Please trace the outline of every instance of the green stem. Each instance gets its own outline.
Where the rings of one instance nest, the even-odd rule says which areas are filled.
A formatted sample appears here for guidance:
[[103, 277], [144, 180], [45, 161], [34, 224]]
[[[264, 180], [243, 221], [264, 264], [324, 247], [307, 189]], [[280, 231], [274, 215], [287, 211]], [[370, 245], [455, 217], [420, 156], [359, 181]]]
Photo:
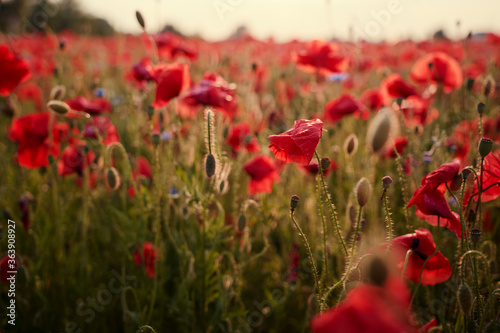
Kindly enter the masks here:
[[469, 250], [469, 243], [467, 233], [467, 229], [465, 223], [465, 219], [463, 213], [463, 201], [465, 189], [465, 179], [462, 184], [461, 195], [461, 201], [458, 201], [457, 197], [456, 197], [450, 189], [447, 183], [446, 187], [448, 191], [459, 205], [459, 210], [461, 225], [461, 250], [463, 253], [464, 247], [464, 240], [466, 244], [467, 250]]
[[[419, 281], [412, 296], [410, 303], [410, 309], [412, 305], [415, 297], [419, 288], [420, 287], [424, 269], [427, 263], [438, 251], [437, 247], [436, 249], [432, 255], [431, 255], [425, 260], [423, 265], [422, 266], [419, 278]], [[405, 267], [406, 265], [406, 260], [405, 262]]]
[[384, 202], [384, 206], [386, 217], [388, 231], [389, 237], [388, 242], [388, 246], [386, 250], [386, 254], [387, 253], [389, 252], [392, 245], [393, 231], [393, 223], [390, 216], [391, 215], [388, 200], [387, 193], [386, 189], [384, 189], [383, 196]]
[[480, 184], [478, 184], [478, 200], [476, 210], [477, 215], [478, 219], [478, 227], [481, 228], [481, 211], [482, 206], [481, 201], [482, 203], [481, 196], [482, 198], [483, 176], [484, 172], [483, 168], [484, 164], [484, 158], [481, 158], [480, 171]]
[[323, 234], [323, 255], [324, 259], [323, 263], [324, 267], [324, 283], [327, 283], [328, 279], [328, 259], [326, 239], [327, 231], [325, 218], [324, 216], [321, 198], [321, 180], [320, 173], [322, 176], [323, 172], [321, 165], [321, 162], [318, 155], [316, 155], [318, 161], [317, 192], [317, 202], [319, 209], [322, 224]]
[[408, 263], [409, 257], [412, 252], [411, 248], [410, 250], [408, 250], [406, 254], [404, 263], [403, 268], [401, 274], [401, 278], [404, 279], [404, 276], [406, 268]]

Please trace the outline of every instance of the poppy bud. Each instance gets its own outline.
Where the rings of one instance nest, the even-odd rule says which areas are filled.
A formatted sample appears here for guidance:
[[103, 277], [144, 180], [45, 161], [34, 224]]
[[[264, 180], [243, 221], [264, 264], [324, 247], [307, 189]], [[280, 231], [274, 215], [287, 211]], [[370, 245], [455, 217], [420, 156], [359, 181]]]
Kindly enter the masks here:
[[481, 231], [477, 228], [475, 228], [470, 231], [470, 237], [472, 242], [475, 247], [479, 241], [481, 236]]
[[247, 222], [246, 216], [245, 214], [241, 214], [239, 217], [238, 222], [238, 232], [243, 232], [246, 226], [246, 220]]
[[468, 316], [470, 313], [472, 306], [472, 293], [468, 285], [464, 284], [459, 286], [459, 288], [457, 292], [457, 297], [460, 307], [460, 308], [464, 315]]
[[466, 82], [466, 86], [468, 91], [471, 91], [474, 85], [475, 80], [470, 78], [468, 78]]
[[149, 117], [149, 120], [151, 120], [153, 116], [155, 111], [153, 107], [152, 106], [148, 106], [146, 111]]
[[369, 264], [368, 269], [368, 276], [370, 283], [371, 283], [378, 286], [383, 286], [387, 278], [388, 274], [388, 269], [384, 261], [379, 257], [374, 257]]
[[479, 152], [481, 157], [484, 158], [492, 151], [493, 145], [493, 141], [490, 139], [486, 138], [482, 138], [479, 145]]
[[53, 87], [50, 94], [50, 99], [53, 100], [60, 100], [64, 97], [66, 90], [65, 86], [61, 85], [60, 85]]
[[463, 179], [461, 173], [453, 178], [451, 183], [450, 186], [451, 191], [454, 192], [460, 189], [462, 185]]
[[57, 114], [64, 115], [70, 111], [70, 109], [69, 105], [64, 102], [56, 100], [53, 100], [48, 102], [47, 107]]
[[478, 113], [481, 115], [483, 115], [485, 111], [485, 104], [483, 102], [479, 102], [481, 103], [478, 103], [477, 108]]
[[382, 180], [383, 188], [386, 189], [390, 188], [390, 184], [391, 185], [393, 181], [391, 177], [390, 176], [386, 176], [382, 178]]
[[361, 276], [360, 272], [358, 268], [354, 268], [349, 271], [345, 280], [344, 284], [344, 288], [346, 292], [347, 292], [353, 288], [360, 283], [361, 277]]
[[463, 180], [467, 180], [470, 175], [473, 172], [470, 169], [466, 168], [461, 171], [461, 175], [463, 179]]
[[350, 156], [351, 155], [355, 154], [358, 148], [358, 139], [356, 135], [354, 134], [352, 134], [348, 136], [344, 143], [344, 150], [346, 154]]
[[152, 142], [152, 143], [155, 147], [159, 145], [160, 141], [160, 135], [158, 133], [154, 133], [151, 138]]
[[328, 169], [331, 163], [329, 159], [325, 157], [323, 159], [322, 157], [320, 161], [321, 163], [321, 168], [323, 171]]
[[117, 171], [114, 167], [110, 167], [112, 168], [108, 168], [106, 176], [106, 184], [110, 190], [115, 191], [120, 185], [120, 177]]
[[401, 107], [402, 103], [404, 100], [404, 98], [402, 97], [398, 97], [396, 100], [397, 105], [400, 107]]
[[472, 210], [470, 210], [469, 213], [468, 218], [468, 222], [470, 223], [474, 223], [475, 219], [476, 219], [476, 215], [474, 211]]
[[489, 97], [495, 89], [495, 82], [492, 76], [490, 75], [489, 75], [485, 78], [483, 92], [485, 97]]
[[210, 178], [215, 174], [216, 164], [215, 158], [214, 155], [210, 154], [209, 153], [206, 157], [205, 164], [205, 171], [208, 178]]
[[364, 207], [367, 203], [370, 195], [370, 185], [368, 181], [364, 176], [357, 184], [355, 191], [356, 193], [357, 201], [360, 207]]
[[298, 206], [298, 201], [299, 203], [300, 199], [297, 195], [292, 195], [294, 196], [291, 196], [290, 206], [292, 213], [297, 206]]
[[348, 211], [347, 211], [350, 223], [352, 224], [350, 225], [355, 225], [355, 224], [357, 220], [357, 212], [355, 207], [353, 206], [355, 205], [350, 204], [348, 207]]
[[370, 124], [367, 131], [366, 140], [367, 146], [369, 151], [376, 153], [382, 150], [386, 145], [392, 132], [394, 132], [397, 125], [397, 120], [393, 118], [395, 117], [391, 109], [386, 108], [382, 110], [378, 113]]
[[143, 29], [145, 29], [145, 23], [144, 19], [142, 15], [139, 11], [136, 11], [136, 17], [138, 22]]

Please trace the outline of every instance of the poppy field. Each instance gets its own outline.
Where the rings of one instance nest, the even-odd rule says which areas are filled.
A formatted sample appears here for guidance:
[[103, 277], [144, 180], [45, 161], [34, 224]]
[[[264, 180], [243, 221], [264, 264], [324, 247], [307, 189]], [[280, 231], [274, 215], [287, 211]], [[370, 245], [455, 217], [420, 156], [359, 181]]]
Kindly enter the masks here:
[[64, 31], [56, 34], [50, 30], [28, 35], [0, 35], [0, 201], [2, 212], [0, 227], [1, 332], [374, 332], [500, 332], [500, 280], [497, 244], [500, 238], [500, 96], [496, 83], [500, 78], [500, 36], [491, 33], [454, 40], [442, 38], [392, 43], [258, 40], [247, 34], [215, 43], [170, 33], [150, 34], [141, 13], [136, 13], [141, 35], [116, 34], [110, 37], [96, 37]]

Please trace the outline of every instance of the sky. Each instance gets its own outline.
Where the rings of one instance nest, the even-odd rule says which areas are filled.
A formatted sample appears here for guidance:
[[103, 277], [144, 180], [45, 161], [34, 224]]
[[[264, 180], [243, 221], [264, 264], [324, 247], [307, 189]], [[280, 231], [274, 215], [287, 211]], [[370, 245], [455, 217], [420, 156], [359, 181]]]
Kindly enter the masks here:
[[379, 41], [384, 40], [394, 41], [404, 38], [425, 39], [439, 29], [443, 29], [450, 38], [463, 38], [471, 31], [475, 33], [490, 31], [500, 33], [500, 0], [308, 0], [78, 0], [81, 8], [93, 15], [107, 19], [120, 32], [140, 33], [140, 28], [135, 17], [135, 11], [139, 10], [145, 19], [148, 32], [156, 32], [160, 26], [171, 24], [183, 33], [189, 35], [197, 34], [208, 40], [218, 40], [225, 39], [240, 26], [245, 25], [254, 37], [261, 39], [272, 37], [277, 41], [321, 39], [332, 38]]

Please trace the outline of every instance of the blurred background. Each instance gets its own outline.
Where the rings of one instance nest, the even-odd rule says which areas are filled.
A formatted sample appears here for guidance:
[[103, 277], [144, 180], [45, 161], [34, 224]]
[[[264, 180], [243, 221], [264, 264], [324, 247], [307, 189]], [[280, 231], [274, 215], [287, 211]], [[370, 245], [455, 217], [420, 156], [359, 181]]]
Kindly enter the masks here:
[[140, 32], [134, 13], [138, 9], [146, 19], [148, 31], [154, 33], [168, 30], [187, 36], [198, 36], [210, 41], [221, 40], [246, 32], [259, 39], [273, 38], [281, 42], [293, 39], [307, 40], [311, 38], [371, 41], [409, 39], [425, 39], [437, 35], [453, 39], [465, 37], [470, 33], [500, 32], [500, 21], [498, 17], [500, 1], [496, 0], [324, 0], [181, 0], [61, 0], [57, 1], [39, 0], [0, 0], [0, 28], [3, 32], [20, 33], [31, 33], [46, 23], [57, 32], [68, 28], [81, 33], [100, 35], [110, 35], [117, 32], [132, 33]]

